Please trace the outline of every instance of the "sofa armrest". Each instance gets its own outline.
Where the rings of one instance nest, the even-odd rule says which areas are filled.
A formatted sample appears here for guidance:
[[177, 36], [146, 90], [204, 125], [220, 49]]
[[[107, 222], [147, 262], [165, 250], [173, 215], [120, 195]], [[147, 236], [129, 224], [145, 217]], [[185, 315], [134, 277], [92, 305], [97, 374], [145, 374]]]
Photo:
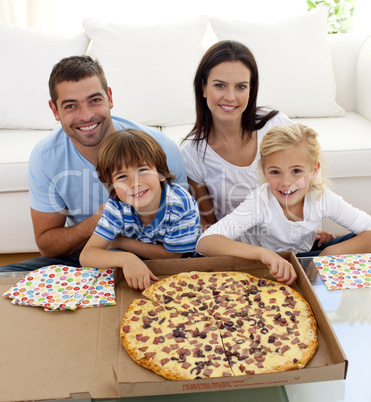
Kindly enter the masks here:
[[360, 49], [357, 62], [356, 73], [356, 111], [366, 118], [371, 121], [371, 53], [371, 35], [369, 35], [364, 41]]

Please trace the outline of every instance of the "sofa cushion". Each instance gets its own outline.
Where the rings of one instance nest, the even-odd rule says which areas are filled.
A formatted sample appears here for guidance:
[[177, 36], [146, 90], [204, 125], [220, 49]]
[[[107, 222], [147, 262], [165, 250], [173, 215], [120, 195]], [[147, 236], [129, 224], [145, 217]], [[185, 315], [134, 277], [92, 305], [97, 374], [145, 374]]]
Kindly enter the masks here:
[[119, 116], [148, 125], [168, 125], [192, 123], [195, 119], [193, 89], [193, 79], [198, 63], [206, 49], [202, 42], [208, 25], [208, 17], [201, 16], [196, 18], [168, 23], [148, 24], [121, 24], [89, 19], [83, 21], [84, 29], [92, 42], [89, 54], [100, 61], [105, 71], [109, 85], [113, 89], [114, 113]]
[[[357, 113], [353, 112], [348, 112], [345, 116], [341, 117], [323, 118], [295, 118], [291, 120], [295, 123], [300, 123], [312, 128], [318, 133], [319, 139], [323, 153], [326, 167], [326, 172], [330, 180], [336, 178], [347, 178], [370, 177], [371, 167], [371, 122]], [[193, 125], [183, 125], [181, 126], [174, 126], [162, 127], [161, 130], [175, 141], [179, 145], [184, 137], [192, 130]]]
[[49, 76], [52, 68], [61, 58], [72, 55], [85, 53], [88, 43], [88, 39], [84, 33], [79, 34], [69, 37], [59, 35], [48, 32], [30, 28], [24, 28], [0, 22], [0, 46], [1, 52], [0, 75], [2, 80], [0, 106], [0, 128], [49, 129], [58, 126], [48, 105], [49, 96], [48, 87]]
[[305, 118], [293, 119], [293, 121], [306, 125], [314, 129], [318, 134], [326, 165], [327, 175], [330, 179], [339, 178], [351, 178], [366, 177], [370, 178], [371, 166], [371, 122], [359, 114], [354, 112], [347, 112], [345, 117], [323, 118]]
[[356, 92], [357, 96], [356, 99], [357, 111], [367, 118], [371, 120], [371, 81], [370, 77], [371, 63], [371, 35], [369, 35], [364, 42], [361, 47], [357, 62], [356, 79]]
[[233, 39], [241, 42], [248, 46], [256, 58], [260, 74], [260, 82], [258, 104], [272, 107], [284, 112], [291, 117], [309, 117], [336, 116], [344, 114], [344, 110], [335, 102], [336, 92], [336, 84], [332, 64], [327, 31], [327, 21], [328, 11], [327, 7], [319, 7], [305, 14], [284, 18], [278, 18], [265, 23], [228, 20], [215, 17], [211, 18], [211, 24], [219, 40]]
[[23, 129], [17, 130], [5, 129], [1, 129], [0, 132], [0, 194], [8, 192], [13, 192], [28, 191], [27, 177], [27, 172], [29, 157], [33, 148], [36, 143], [50, 132], [49, 130], [31, 130]]

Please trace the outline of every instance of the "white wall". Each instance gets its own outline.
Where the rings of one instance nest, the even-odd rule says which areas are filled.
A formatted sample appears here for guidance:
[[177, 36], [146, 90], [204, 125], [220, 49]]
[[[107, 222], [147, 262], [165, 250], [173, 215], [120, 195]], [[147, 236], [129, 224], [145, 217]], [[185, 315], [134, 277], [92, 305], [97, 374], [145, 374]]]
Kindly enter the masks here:
[[125, 23], [136, 23], [161, 22], [171, 19], [181, 19], [198, 15], [218, 16], [227, 18], [250, 21], [292, 15], [307, 12], [306, 0], [176, 0], [0, 0], [0, 20], [24, 26], [31, 26], [58, 32], [72, 33], [82, 31], [81, 20], [88, 18], [94, 18]]

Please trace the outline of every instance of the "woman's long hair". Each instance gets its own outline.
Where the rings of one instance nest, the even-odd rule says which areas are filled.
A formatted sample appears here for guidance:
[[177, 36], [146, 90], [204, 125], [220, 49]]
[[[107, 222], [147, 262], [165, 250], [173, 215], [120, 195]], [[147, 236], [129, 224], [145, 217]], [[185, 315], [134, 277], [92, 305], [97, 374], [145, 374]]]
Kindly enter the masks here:
[[246, 46], [239, 42], [230, 40], [226, 40], [217, 43], [210, 47], [201, 60], [195, 75], [194, 83], [194, 87], [196, 110], [196, 121], [192, 130], [183, 141], [193, 137], [193, 141], [197, 143], [203, 140], [208, 142], [210, 133], [212, 126], [212, 115], [203, 94], [203, 88], [207, 83], [211, 69], [223, 62], [242, 62], [251, 72], [249, 101], [247, 107], [242, 115], [242, 120], [243, 136], [248, 143], [254, 131], [264, 127], [267, 121], [276, 115], [279, 112], [273, 110], [268, 113], [264, 113], [256, 105], [258, 92], [259, 80], [258, 68], [254, 57], [252, 53]]

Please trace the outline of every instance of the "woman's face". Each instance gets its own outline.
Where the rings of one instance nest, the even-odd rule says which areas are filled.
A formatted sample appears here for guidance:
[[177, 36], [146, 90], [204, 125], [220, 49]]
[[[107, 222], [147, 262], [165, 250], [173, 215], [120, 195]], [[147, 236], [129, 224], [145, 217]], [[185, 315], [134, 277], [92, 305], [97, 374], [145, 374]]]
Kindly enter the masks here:
[[248, 104], [250, 92], [250, 87], [251, 71], [240, 61], [234, 62], [223, 62], [211, 69], [207, 83], [203, 85], [203, 95], [212, 114], [214, 124], [218, 122], [230, 122], [241, 121], [242, 114], [245, 110]]

